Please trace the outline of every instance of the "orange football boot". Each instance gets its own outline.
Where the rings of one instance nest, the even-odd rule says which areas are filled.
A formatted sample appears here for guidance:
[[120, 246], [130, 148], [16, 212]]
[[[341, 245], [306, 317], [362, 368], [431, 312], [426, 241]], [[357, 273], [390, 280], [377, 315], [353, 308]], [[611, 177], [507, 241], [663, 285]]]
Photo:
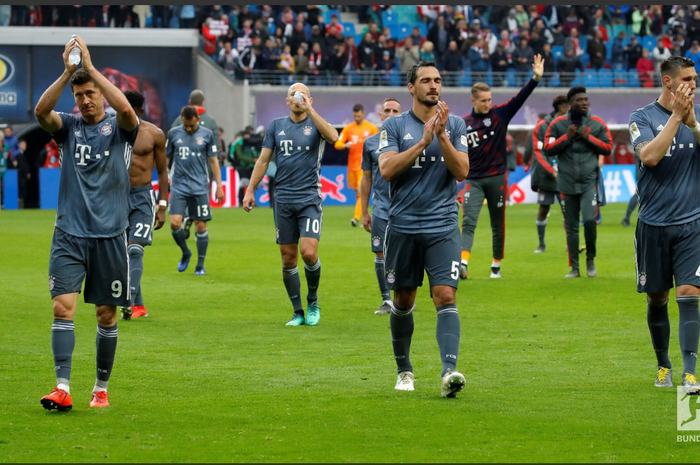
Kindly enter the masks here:
[[71, 397], [68, 392], [65, 391], [56, 387], [55, 387], [53, 391], [49, 394], [41, 398], [41, 403], [44, 408], [48, 410], [56, 409], [61, 412], [68, 411], [72, 409], [72, 401]]
[[106, 391], [94, 391], [92, 394], [92, 399], [88, 407], [96, 407], [100, 408], [103, 407], [107, 407], [110, 405], [108, 401], [108, 395]]
[[133, 306], [132, 308], [132, 312], [131, 319], [135, 318], [144, 317], [148, 316], [148, 312], [145, 306]]

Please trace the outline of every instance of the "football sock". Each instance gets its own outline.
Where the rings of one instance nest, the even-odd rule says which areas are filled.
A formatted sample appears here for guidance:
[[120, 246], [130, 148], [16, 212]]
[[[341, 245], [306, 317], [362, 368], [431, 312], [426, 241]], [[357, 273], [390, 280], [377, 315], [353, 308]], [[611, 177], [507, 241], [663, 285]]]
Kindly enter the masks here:
[[442, 370], [441, 377], [445, 375], [449, 369], [455, 372], [459, 348], [460, 336], [460, 322], [458, 312], [455, 304], [437, 307], [437, 320], [436, 337], [440, 352], [442, 364]]
[[186, 234], [184, 228], [180, 227], [182, 228], [176, 229], [178, 230], [171, 229], [171, 233], [176, 243], [181, 249], [183, 253], [187, 253], [188, 249], [186, 241]]
[[294, 313], [304, 316], [304, 311], [301, 303], [300, 290], [300, 280], [297, 266], [290, 268], [283, 268], [283, 281], [289, 298], [293, 306]]
[[197, 264], [196, 269], [200, 269], [203, 268], [209, 241], [208, 230], [206, 230], [202, 233], [196, 232], [196, 243], [198, 255], [198, 260]]
[[306, 278], [308, 291], [307, 296], [307, 302], [316, 302], [318, 299], [317, 292], [320, 280], [321, 272], [321, 263], [318, 257], [316, 263], [310, 266], [305, 264], [305, 276]]
[[139, 305], [143, 305], [143, 301], [140, 295], [140, 285], [143, 272], [143, 265], [144, 247], [139, 244], [129, 244], [128, 248], [130, 277], [131, 301], [132, 306]]
[[491, 266], [496, 268], [500, 268], [500, 260], [493, 259], [492, 265]]
[[697, 359], [698, 345], [700, 334], [700, 316], [699, 305], [700, 297], [696, 296], [681, 296], [676, 299], [679, 306], [679, 341], [682, 354], [684, 369], [684, 373], [689, 373], [695, 375], [695, 371]]
[[118, 330], [118, 326], [116, 323], [111, 327], [103, 327], [98, 325], [97, 329], [96, 344], [97, 376], [95, 386], [93, 391], [106, 391], [115, 358], [117, 344]]
[[410, 348], [412, 336], [414, 329], [413, 311], [415, 308], [415, 304], [410, 309], [404, 310], [399, 308], [392, 302], [391, 306], [390, 321], [390, 325], [392, 337], [392, 344], [398, 372], [408, 371], [413, 372], [413, 368], [410, 361]]
[[383, 301], [390, 301], [390, 293], [387, 287], [385, 272], [385, 262], [384, 258], [375, 257], [375, 271]]
[[672, 366], [668, 356], [670, 333], [670, 326], [668, 314], [668, 299], [662, 303], [653, 303], [648, 300], [647, 319], [649, 330], [651, 335], [652, 343], [657, 359], [657, 366], [671, 369]]
[[539, 246], [541, 247], [545, 247], [545, 232], [547, 223], [547, 219], [546, 219], [542, 221], [536, 220], [537, 229], [539, 240]]
[[72, 355], [75, 345], [75, 333], [73, 321], [58, 319], [54, 319], [52, 327], [52, 333], [51, 342], [54, 360], [54, 365], [57, 381], [57, 387], [69, 393], [69, 388], [71, 372]]
[[470, 255], [470, 251], [464, 250], [462, 250], [461, 254], [461, 258], [462, 262], [468, 263], [468, 262]]

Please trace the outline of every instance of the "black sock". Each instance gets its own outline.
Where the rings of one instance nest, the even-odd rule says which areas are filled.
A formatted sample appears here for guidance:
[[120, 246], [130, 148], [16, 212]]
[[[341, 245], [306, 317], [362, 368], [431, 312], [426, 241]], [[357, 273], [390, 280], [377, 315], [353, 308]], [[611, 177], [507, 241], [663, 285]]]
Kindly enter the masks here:
[[648, 299], [647, 315], [647, 319], [653, 347], [657, 358], [657, 366], [671, 369], [671, 363], [668, 356], [670, 333], [670, 326], [668, 314], [668, 299], [662, 303], [653, 303]]
[[208, 231], [206, 230], [201, 233], [196, 233], [196, 245], [198, 253], [198, 261], [195, 269], [201, 269], [203, 268], [209, 241]]
[[397, 365], [398, 374], [404, 371], [414, 372], [410, 360], [410, 348], [412, 336], [414, 329], [413, 309], [415, 309], [415, 305], [409, 309], [405, 310], [399, 309], [392, 301], [392, 307], [390, 315], [390, 325], [392, 337], [392, 342], [394, 354]]
[[115, 357], [117, 344], [118, 330], [116, 322], [112, 327], [103, 327], [98, 325], [97, 329], [96, 344], [96, 348], [97, 376], [94, 390], [107, 390], [107, 386], [109, 381]]
[[72, 355], [75, 345], [75, 339], [74, 322], [69, 320], [54, 319], [52, 327], [52, 333], [51, 342], [54, 360], [54, 367], [57, 380], [57, 385], [62, 385], [69, 386], [71, 373]]
[[544, 221], [536, 220], [536, 222], [539, 240], [539, 246], [541, 247], [545, 247], [545, 232], [547, 223], [547, 219], [543, 220]]
[[321, 263], [319, 258], [314, 265], [309, 266], [305, 264], [305, 275], [307, 282], [308, 293], [307, 294], [307, 299], [308, 303], [315, 302], [318, 300], [317, 292], [320, 280], [321, 272]]
[[297, 266], [290, 268], [283, 268], [283, 281], [290, 300], [292, 302], [294, 313], [304, 316], [304, 311], [301, 303], [300, 290], [300, 280]]
[[171, 229], [171, 233], [176, 243], [182, 250], [183, 254], [187, 254], [189, 251], [186, 240], [184, 228], [182, 227], [176, 230]]
[[700, 297], [696, 296], [682, 296], [676, 298], [679, 308], [679, 341], [682, 354], [684, 369], [684, 373], [688, 373], [695, 375], [699, 339], [700, 335], [700, 316], [699, 305]]
[[132, 306], [143, 305], [143, 301], [140, 292], [140, 287], [143, 270], [143, 265], [144, 247], [139, 244], [128, 244], [129, 263], [130, 273], [131, 301]]
[[437, 307], [437, 318], [436, 337], [440, 351], [442, 364], [442, 370], [441, 377], [445, 375], [448, 369], [456, 372], [456, 366], [458, 355], [460, 339], [460, 322], [457, 308], [455, 304]]
[[375, 271], [383, 301], [390, 301], [390, 293], [387, 287], [385, 272], [385, 262], [384, 258], [375, 257]]

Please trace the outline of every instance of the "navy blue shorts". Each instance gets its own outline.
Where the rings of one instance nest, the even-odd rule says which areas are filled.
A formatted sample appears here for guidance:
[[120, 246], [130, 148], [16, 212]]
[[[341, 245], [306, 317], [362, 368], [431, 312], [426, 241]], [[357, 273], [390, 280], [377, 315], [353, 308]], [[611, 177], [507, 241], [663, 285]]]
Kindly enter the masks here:
[[169, 215], [179, 215], [184, 217], [188, 217], [193, 220], [209, 222], [212, 219], [209, 194], [191, 195], [187, 195], [176, 192], [171, 192], [169, 200], [170, 205], [169, 210]]
[[130, 306], [129, 258], [128, 257], [126, 232], [112, 238], [83, 238], [70, 235], [59, 229], [55, 229], [52, 241], [49, 265], [49, 287], [52, 298], [65, 294], [80, 292], [85, 280], [84, 298], [85, 302], [97, 305]]
[[538, 191], [538, 199], [537, 203], [540, 205], [551, 205], [556, 202], [560, 202], [560, 195], [558, 192], [545, 190], [540, 188]]
[[438, 233], [407, 234], [395, 231], [388, 225], [385, 243], [385, 270], [388, 288], [394, 290], [401, 288], [414, 288], [422, 286], [424, 274], [427, 271], [430, 286], [445, 285], [458, 288], [459, 279], [461, 248], [461, 236], [458, 228]]
[[133, 242], [145, 245], [151, 245], [157, 207], [156, 197], [155, 192], [150, 184], [150, 185], [132, 188], [129, 195], [130, 207], [128, 234], [129, 242]]
[[320, 240], [322, 225], [322, 201], [319, 199], [316, 201], [305, 203], [284, 203], [276, 202], [274, 214], [276, 233], [276, 239], [278, 244], [298, 244], [300, 237], [308, 237]]
[[389, 220], [383, 219], [372, 215], [371, 232], [371, 249], [373, 253], [382, 252], [384, 251], [385, 238], [388, 221]]
[[637, 280], [637, 292], [644, 293], [657, 293], [664, 292], [674, 287], [674, 277], [676, 286], [689, 285], [700, 287], [700, 218], [688, 223], [670, 226], [650, 226], [638, 220], [635, 237], [635, 249]]

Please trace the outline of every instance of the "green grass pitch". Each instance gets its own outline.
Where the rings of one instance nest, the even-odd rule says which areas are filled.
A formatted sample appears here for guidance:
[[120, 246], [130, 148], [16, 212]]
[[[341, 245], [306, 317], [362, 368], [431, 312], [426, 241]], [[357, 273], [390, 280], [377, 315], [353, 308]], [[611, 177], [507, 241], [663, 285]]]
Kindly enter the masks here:
[[[351, 207], [326, 207], [319, 255], [323, 265], [320, 289], [321, 321], [318, 327], [284, 327], [292, 312], [281, 279], [281, 264], [270, 209], [214, 211], [205, 277], [194, 277], [194, 263], [182, 274], [175, 269], [180, 255], [167, 227], [155, 233], [153, 246], [146, 249], [143, 291], [150, 317], [119, 324], [119, 344], [110, 389], [110, 409], [87, 408], [95, 376], [95, 320], [93, 307], [79, 300], [71, 390], [75, 408], [66, 414], [44, 411], [38, 402], [55, 384], [50, 343], [52, 315], [47, 279], [48, 258], [55, 211], [0, 212], [0, 294], [3, 303], [0, 313], [0, 462], [428, 462], [695, 461], [697, 445], [676, 442], [676, 391], [653, 388], [656, 365], [646, 324], [646, 299], [635, 292], [633, 229], [620, 226], [625, 204], [605, 206], [598, 238], [598, 278], [563, 279], [568, 270], [560, 211], [553, 207], [547, 231], [547, 253], [536, 256], [535, 205], [507, 208], [506, 256], [500, 281], [489, 279], [491, 243], [487, 209], [483, 209], [470, 262], [470, 279], [460, 283], [458, 298], [462, 335], [458, 367], [468, 383], [457, 399], [440, 399], [439, 354], [435, 338], [436, 315], [427, 286], [419, 289], [412, 352], [417, 391], [397, 392], [388, 317], [372, 314], [380, 305], [368, 233], [350, 226]], [[679, 383], [681, 362], [677, 339], [677, 304], [671, 301], [671, 354]]]

